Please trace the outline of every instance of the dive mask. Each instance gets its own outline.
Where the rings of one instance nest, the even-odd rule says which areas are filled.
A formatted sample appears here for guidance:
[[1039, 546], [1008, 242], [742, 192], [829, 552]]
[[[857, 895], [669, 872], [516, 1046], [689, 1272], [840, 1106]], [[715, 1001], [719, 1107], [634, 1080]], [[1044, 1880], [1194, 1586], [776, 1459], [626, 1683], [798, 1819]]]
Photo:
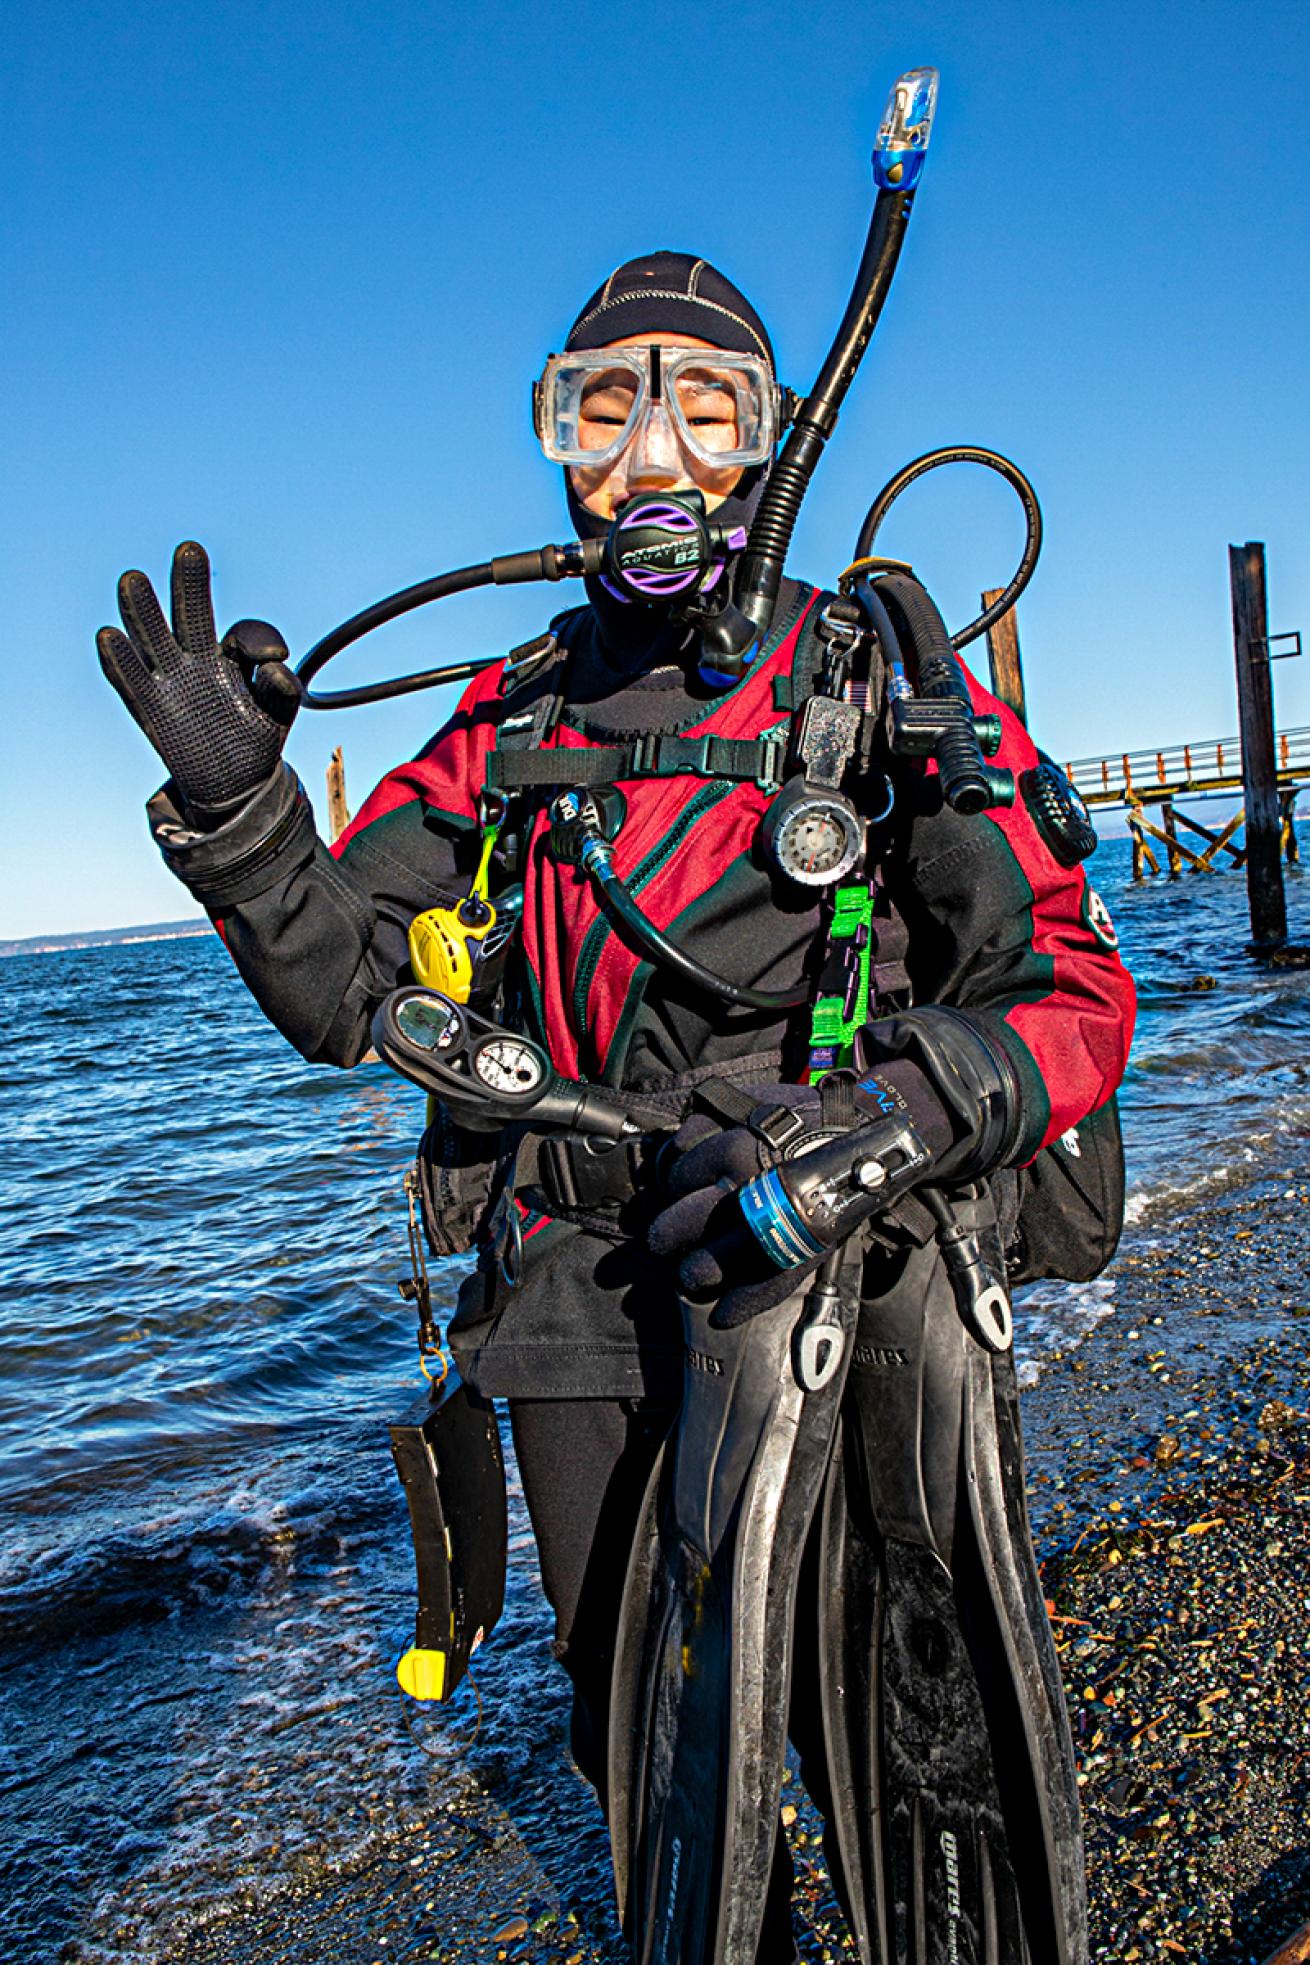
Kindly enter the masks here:
[[769, 459], [784, 419], [783, 394], [763, 357], [730, 351], [649, 344], [552, 354], [533, 390], [534, 427], [548, 459], [560, 465], [602, 470], [616, 461], [636, 434], [651, 418], [662, 415], [689, 456], [712, 470], [763, 464]]

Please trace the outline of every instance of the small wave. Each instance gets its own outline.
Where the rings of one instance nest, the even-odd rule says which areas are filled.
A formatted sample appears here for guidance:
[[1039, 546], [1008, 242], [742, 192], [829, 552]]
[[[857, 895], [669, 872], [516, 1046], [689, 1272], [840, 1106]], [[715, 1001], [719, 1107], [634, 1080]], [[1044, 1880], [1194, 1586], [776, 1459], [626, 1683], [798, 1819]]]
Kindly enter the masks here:
[[103, 1518], [84, 1514], [73, 1524], [59, 1516], [0, 1555], [0, 1643], [37, 1643], [75, 1628], [81, 1637], [178, 1616], [188, 1608], [243, 1594], [264, 1571], [323, 1570], [361, 1538], [383, 1534], [393, 1542], [403, 1507], [379, 1443], [362, 1441], [356, 1426], [334, 1443], [282, 1441], [275, 1461], [253, 1481], [239, 1463], [209, 1460], [180, 1478], [174, 1455], [171, 1473], [172, 1505], [160, 1508], [164, 1485], [126, 1496], [119, 1492]]
[[1114, 1312], [1116, 1284], [1111, 1274], [1081, 1283], [1044, 1282], [1024, 1287], [1015, 1294], [1015, 1357], [1017, 1378], [1021, 1389], [1034, 1385], [1053, 1354], [1078, 1347], [1102, 1320]]

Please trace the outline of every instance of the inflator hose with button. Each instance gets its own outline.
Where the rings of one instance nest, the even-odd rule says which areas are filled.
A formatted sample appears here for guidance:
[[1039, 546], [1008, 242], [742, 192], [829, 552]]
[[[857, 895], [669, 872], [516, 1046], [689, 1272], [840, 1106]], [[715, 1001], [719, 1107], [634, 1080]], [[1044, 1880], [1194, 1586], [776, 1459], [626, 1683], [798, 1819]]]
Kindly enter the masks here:
[[776, 1013], [788, 1011], [809, 1002], [812, 986], [806, 981], [786, 990], [770, 992], [737, 985], [707, 969], [664, 935], [644, 914], [615, 871], [611, 846], [597, 830], [587, 829], [578, 857], [578, 865], [593, 879], [607, 903], [646, 954], [658, 964], [679, 974], [691, 985], [738, 1006]]

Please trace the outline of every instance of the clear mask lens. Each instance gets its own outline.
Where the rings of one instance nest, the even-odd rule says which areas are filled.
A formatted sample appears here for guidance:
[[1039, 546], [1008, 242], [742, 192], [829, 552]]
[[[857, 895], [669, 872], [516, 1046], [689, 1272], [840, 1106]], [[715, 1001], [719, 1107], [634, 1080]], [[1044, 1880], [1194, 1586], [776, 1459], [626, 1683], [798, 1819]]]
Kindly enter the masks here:
[[614, 463], [641, 429], [643, 442], [662, 449], [672, 440], [708, 468], [742, 467], [767, 460], [778, 430], [778, 391], [767, 365], [761, 358], [674, 347], [636, 347], [551, 357], [536, 392], [538, 432], [548, 459], [564, 465], [602, 468]]

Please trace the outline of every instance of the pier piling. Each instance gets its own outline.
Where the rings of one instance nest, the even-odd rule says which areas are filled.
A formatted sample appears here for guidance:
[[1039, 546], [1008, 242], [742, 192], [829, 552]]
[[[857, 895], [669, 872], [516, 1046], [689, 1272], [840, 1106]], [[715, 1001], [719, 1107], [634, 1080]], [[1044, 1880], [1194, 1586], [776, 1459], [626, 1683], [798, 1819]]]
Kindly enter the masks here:
[[[1016, 611], [1013, 605], [987, 632], [987, 638], [993, 694], [1012, 709], [1023, 723], [1027, 725], [1026, 701], [1018, 636]], [[981, 598], [984, 609], [990, 606], [999, 598], [1003, 589], [983, 590]]]
[[1181, 853], [1176, 829], [1174, 808], [1171, 801], [1166, 800], [1162, 805], [1161, 811], [1168, 861], [1168, 876], [1170, 880], [1178, 880], [1181, 870]]
[[1299, 846], [1295, 823], [1298, 788], [1292, 787], [1281, 794], [1282, 843], [1286, 862], [1290, 866], [1299, 864]]
[[1148, 871], [1155, 876], [1159, 871], [1158, 860], [1146, 836], [1148, 830], [1153, 830], [1145, 820], [1140, 802], [1135, 800], [1129, 804], [1126, 817], [1126, 822], [1132, 841], [1132, 876], [1135, 881], [1140, 881]]
[[350, 813], [347, 801], [342, 747], [337, 746], [332, 753], [327, 772], [327, 798], [330, 839], [334, 842], [350, 823]]
[[1287, 941], [1286, 909], [1281, 860], [1282, 833], [1273, 714], [1267, 607], [1265, 549], [1262, 542], [1247, 542], [1241, 546], [1229, 545], [1229, 559], [1245, 810], [1246, 869], [1253, 948], [1273, 949]]

